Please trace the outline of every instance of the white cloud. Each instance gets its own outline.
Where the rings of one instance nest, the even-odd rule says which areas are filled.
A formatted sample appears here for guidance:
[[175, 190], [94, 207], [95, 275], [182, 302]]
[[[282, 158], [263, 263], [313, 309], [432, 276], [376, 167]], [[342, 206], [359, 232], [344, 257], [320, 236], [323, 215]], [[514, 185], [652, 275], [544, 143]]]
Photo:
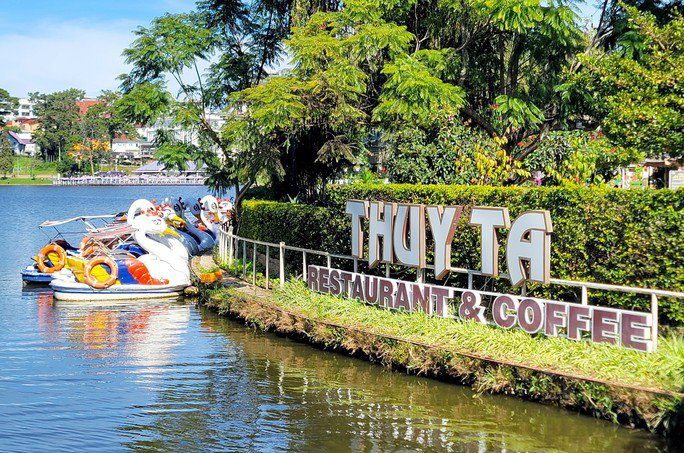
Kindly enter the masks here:
[[2, 69], [0, 69], [0, 86], [16, 96], [23, 96], [30, 92], [36, 91], [48, 93], [69, 88], [77, 88], [85, 90], [88, 96], [96, 96], [104, 89], [115, 89], [118, 85], [116, 78], [120, 73], [129, 72], [120, 53], [135, 39], [131, 31], [138, 25], [127, 21], [106, 24], [88, 23], [33, 24], [30, 34], [0, 34], [0, 53], [3, 57]]

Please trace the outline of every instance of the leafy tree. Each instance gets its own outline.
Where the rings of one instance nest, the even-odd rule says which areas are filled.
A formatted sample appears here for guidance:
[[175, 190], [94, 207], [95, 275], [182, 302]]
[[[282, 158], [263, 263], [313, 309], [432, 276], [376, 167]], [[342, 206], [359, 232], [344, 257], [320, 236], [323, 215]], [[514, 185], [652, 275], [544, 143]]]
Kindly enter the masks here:
[[9, 135], [7, 131], [0, 131], [0, 173], [2, 174], [2, 178], [6, 179], [7, 175], [12, 173], [14, 168], [14, 155], [9, 139]]
[[75, 160], [72, 156], [73, 153], [65, 153], [61, 160], [56, 163], [56, 171], [62, 175], [70, 176], [80, 171], [80, 162]]
[[101, 102], [90, 107], [85, 116], [87, 118], [96, 118], [101, 124], [106, 132], [110, 149], [113, 139], [118, 136], [124, 135], [130, 138], [137, 138], [137, 132], [133, 123], [122, 113], [122, 109], [120, 105], [122, 101], [122, 93], [115, 91], [104, 90], [98, 98]]
[[78, 124], [80, 119], [79, 109], [76, 102], [84, 98], [86, 92], [76, 89], [69, 89], [49, 94], [31, 93], [30, 98], [35, 104], [35, 110], [40, 126], [35, 135], [36, 142], [40, 147], [45, 158], [56, 158], [61, 160], [62, 154], [72, 147], [79, 139], [79, 128]]
[[[267, 75], [266, 68], [275, 61], [280, 50], [282, 35], [288, 31], [289, 7], [287, 2], [230, 2], [215, 0], [199, 1], [197, 11], [187, 14], [167, 15], [154, 19], [149, 27], [140, 28], [135, 32], [136, 40], [124, 53], [127, 63], [134, 65], [130, 74], [122, 76], [122, 85], [125, 95], [119, 103], [120, 110], [128, 119], [149, 124], [168, 116], [172, 126], [178, 125], [194, 133], [199, 146], [187, 146], [176, 141], [167, 133], [158, 142], [161, 159], [173, 167], [188, 157], [207, 164], [211, 175], [208, 183], [219, 192], [234, 186], [238, 202], [256, 180], [254, 167], [244, 168], [243, 164], [255, 162], [237, 154], [212, 123], [209, 114], [210, 110], [224, 108], [231, 91], [244, 89], [257, 84]], [[177, 101], [166, 89], [167, 78], [175, 81], [180, 87]], [[207, 65], [208, 69], [203, 74], [199, 68]], [[182, 154], [180, 159], [173, 156], [175, 152]]]
[[[681, 69], [684, 65], [684, 16], [676, 15], [664, 25], [659, 26], [654, 16], [639, 12], [634, 8], [627, 8], [632, 30], [637, 34], [631, 36], [627, 42], [621, 40], [613, 51], [597, 50], [587, 55], [579, 56], [583, 66], [580, 72], [570, 77], [565, 87], [567, 95], [574, 94], [584, 99], [582, 114], [589, 114], [600, 123], [606, 136], [621, 149], [628, 162], [648, 156], [658, 158], [664, 155], [680, 159], [684, 156], [684, 79]], [[637, 40], [639, 52], [633, 52], [635, 35]]]
[[9, 114], [13, 112], [17, 108], [18, 104], [18, 99], [14, 97], [10, 96], [9, 92], [1, 88], [0, 89], [0, 127], [5, 126], [6, 122], [4, 117]]
[[[225, 135], [239, 150], [270, 149], [273, 161], [279, 156], [283, 171], [272, 175], [280, 178], [281, 191], [293, 196], [299, 193], [310, 196], [328, 179], [343, 170], [346, 162], [362, 158], [372, 131], [383, 131], [384, 140], [399, 148], [406, 129], [423, 131], [427, 137], [435, 137], [448, 118], [459, 117], [496, 143], [486, 152], [478, 154], [483, 180], [488, 180], [494, 167], [506, 167], [507, 178], [515, 178], [521, 164], [549, 131], [565, 126], [566, 109], [555, 88], [567, 63], [582, 46], [584, 38], [576, 23], [577, 16], [567, 4], [543, 4], [536, 0], [493, 2], [473, 0], [458, 2], [432, 1], [413, 1], [400, 3], [378, 3], [367, 0], [351, 0], [339, 11], [317, 13], [294, 30], [286, 44], [295, 66], [288, 75], [270, 78], [258, 86], [232, 96], [234, 114]], [[537, 137], [532, 146], [521, 150], [514, 144], [529, 136]]]

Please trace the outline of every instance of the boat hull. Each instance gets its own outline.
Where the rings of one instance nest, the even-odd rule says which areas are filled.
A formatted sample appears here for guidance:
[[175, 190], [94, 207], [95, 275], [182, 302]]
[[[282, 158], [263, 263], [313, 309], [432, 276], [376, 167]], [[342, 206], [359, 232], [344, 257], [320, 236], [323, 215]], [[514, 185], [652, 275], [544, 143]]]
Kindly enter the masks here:
[[62, 281], [56, 278], [50, 284], [54, 291], [54, 298], [57, 300], [70, 301], [91, 301], [114, 300], [142, 300], [153, 299], [176, 298], [182, 295], [184, 290], [189, 284], [163, 285], [114, 285], [105, 289], [95, 289], [86, 284], [69, 281]]
[[37, 269], [32, 266], [26, 268], [21, 271], [22, 279], [25, 283], [34, 284], [49, 284], [53, 279], [53, 275], [51, 274], [41, 272]]

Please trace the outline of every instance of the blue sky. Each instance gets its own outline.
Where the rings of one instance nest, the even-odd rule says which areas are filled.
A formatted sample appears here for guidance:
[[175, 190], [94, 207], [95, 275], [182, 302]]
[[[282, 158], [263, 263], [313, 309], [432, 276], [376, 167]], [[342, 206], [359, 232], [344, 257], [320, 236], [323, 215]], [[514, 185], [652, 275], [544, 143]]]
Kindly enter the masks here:
[[[47, 93], [70, 88], [83, 88], [88, 96], [95, 97], [104, 89], [116, 89], [118, 85], [116, 78], [120, 73], [129, 72], [120, 54], [133, 40], [132, 31], [139, 26], [147, 26], [153, 18], [168, 12], [175, 13], [193, 10], [195, 0], [0, 0], [0, 53], [2, 60], [0, 67], [0, 88], [7, 89], [12, 95], [23, 97], [29, 92], [38, 91]], [[582, 13], [585, 17], [595, 12], [592, 0], [581, 6]]]
[[188, 11], [194, 8], [195, 0], [0, 0], [0, 53], [2, 60], [0, 67], [0, 88], [7, 89], [13, 96], [23, 96], [32, 91], [49, 92], [70, 88], [80, 88], [85, 90], [88, 96], [96, 97], [102, 89], [115, 89], [118, 84], [115, 77], [128, 70], [120, 54], [133, 40], [132, 31], [139, 26], [148, 25], [153, 18], [168, 12], [174, 13]]

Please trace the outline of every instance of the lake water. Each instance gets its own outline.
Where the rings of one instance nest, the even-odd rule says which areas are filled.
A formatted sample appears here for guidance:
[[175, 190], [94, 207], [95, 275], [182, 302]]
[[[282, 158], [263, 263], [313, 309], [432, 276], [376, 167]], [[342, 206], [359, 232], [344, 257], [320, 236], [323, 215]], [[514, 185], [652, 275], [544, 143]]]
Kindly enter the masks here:
[[0, 451], [112, 451], [132, 449], [150, 451], [436, 451], [662, 451], [675, 448], [658, 437], [551, 407], [501, 396], [477, 395], [463, 387], [393, 372], [365, 362], [324, 351], [271, 334], [259, 333], [183, 301], [171, 302], [90, 303], [54, 302], [49, 289], [23, 289], [19, 272], [47, 240], [37, 227], [44, 220], [125, 210], [138, 197], [162, 199], [172, 195], [192, 199], [205, 194], [201, 187], [9, 187], [0, 187], [0, 199], [5, 210], [1, 238], [0, 285]]

